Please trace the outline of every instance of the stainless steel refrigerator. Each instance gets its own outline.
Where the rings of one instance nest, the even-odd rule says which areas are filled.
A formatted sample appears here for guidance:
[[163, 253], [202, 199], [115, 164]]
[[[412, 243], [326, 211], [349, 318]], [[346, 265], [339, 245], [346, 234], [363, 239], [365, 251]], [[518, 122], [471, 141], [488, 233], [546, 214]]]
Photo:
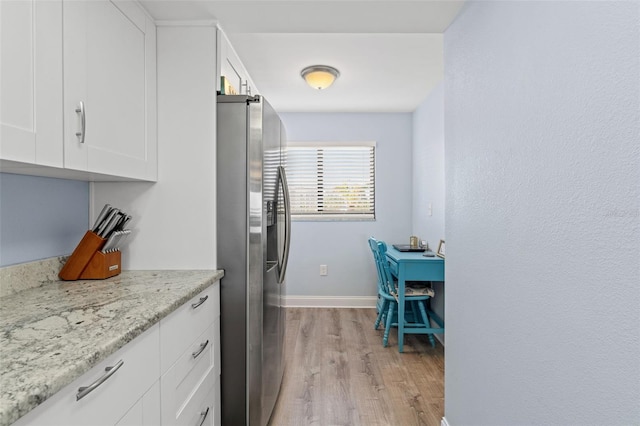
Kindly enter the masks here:
[[289, 198], [284, 163], [286, 148], [286, 136], [284, 128], [275, 111], [262, 96], [220, 95], [217, 99], [217, 245], [218, 267], [226, 271], [221, 283], [221, 386], [222, 424], [232, 426], [248, 425], [263, 426], [267, 424], [278, 396], [284, 370], [283, 355], [285, 315], [282, 303], [291, 232]]

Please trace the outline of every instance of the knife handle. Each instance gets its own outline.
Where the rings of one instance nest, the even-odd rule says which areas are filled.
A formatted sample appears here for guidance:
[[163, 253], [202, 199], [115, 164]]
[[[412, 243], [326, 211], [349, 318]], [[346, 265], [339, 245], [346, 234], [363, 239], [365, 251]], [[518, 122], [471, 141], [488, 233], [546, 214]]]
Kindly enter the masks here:
[[93, 227], [92, 228], [93, 231], [96, 232], [104, 219], [105, 219], [110, 211], [111, 207], [111, 205], [109, 204], [105, 204], [105, 205], [97, 217]]
[[124, 230], [125, 227], [132, 218], [132, 216], [130, 215], [125, 215], [125, 216], [117, 226], [117, 230]]
[[111, 218], [107, 224], [99, 235], [103, 238], [109, 238], [115, 229], [116, 225], [119, 220], [118, 212], [111, 217]]
[[97, 230], [95, 231], [100, 237], [104, 237], [106, 228], [113, 218], [116, 217], [119, 210], [116, 208], [112, 208], [109, 212], [109, 213], [102, 222], [99, 226]]

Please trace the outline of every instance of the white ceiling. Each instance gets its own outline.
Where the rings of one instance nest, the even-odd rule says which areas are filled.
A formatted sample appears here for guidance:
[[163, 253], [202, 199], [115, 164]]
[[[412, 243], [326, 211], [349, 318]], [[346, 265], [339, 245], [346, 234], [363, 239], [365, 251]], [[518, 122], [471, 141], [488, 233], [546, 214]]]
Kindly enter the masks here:
[[[427, 0], [238, 0], [226, 1], [204, 0], [142, 0], [143, 4], [156, 20], [217, 20], [225, 32], [258, 89], [278, 111], [391, 112], [412, 112], [443, 77], [443, 33], [459, 11], [464, 1], [452, 0], [437, 1]], [[317, 64], [335, 66], [341, 74], [332, 87], [322, 91], [310, 89], [299, 75], [304, 67]]]

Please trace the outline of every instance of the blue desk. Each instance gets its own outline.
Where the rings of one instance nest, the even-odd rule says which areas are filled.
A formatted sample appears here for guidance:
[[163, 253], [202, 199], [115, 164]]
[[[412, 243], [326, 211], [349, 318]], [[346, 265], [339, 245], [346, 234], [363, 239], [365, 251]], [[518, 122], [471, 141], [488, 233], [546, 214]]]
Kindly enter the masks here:
[[405, 329], [404, 325], [405, 305], [405, 289], [406, 281], [444, 281], [444, 259], [437, 257], [425, 257], [421, 252], [401, 252], [389, 245], [387, 251], [387, 256], [392, 274], [398, 279], [398, 344], [399, 352], [403, 352], [403, 342], [405, 333], [415, 333], [419, 334], [436, 333], [442, 333], [444, 330], [444, 325], [441, 318], [430, 310], [428, 312], [430, 316], [440, 328], [424, 329]]

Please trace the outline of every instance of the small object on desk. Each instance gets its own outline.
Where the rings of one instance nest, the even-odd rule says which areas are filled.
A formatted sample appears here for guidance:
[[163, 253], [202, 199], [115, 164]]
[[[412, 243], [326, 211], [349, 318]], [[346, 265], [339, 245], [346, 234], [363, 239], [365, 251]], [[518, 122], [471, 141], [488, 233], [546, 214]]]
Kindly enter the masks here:
[[418, 241], [418, 237], [416, 236], [411, 236], [410, 239], [410, 247], [413, 248], [418, 248], [419, 246]]
[[435, 257], [435, 254], [433, 252], [429, 251], [428, 251], [423, 254], [424, 257]]
[[425, 248], [415, 247], [413, 247], [409, 244], [394, 244], [393, 247], [397, 250], [401, 252], [421, 252], [425, 251]]
[[438, 248], [436, 253], [438, 257], [445, 258], [445, 240], [440, 240]]

